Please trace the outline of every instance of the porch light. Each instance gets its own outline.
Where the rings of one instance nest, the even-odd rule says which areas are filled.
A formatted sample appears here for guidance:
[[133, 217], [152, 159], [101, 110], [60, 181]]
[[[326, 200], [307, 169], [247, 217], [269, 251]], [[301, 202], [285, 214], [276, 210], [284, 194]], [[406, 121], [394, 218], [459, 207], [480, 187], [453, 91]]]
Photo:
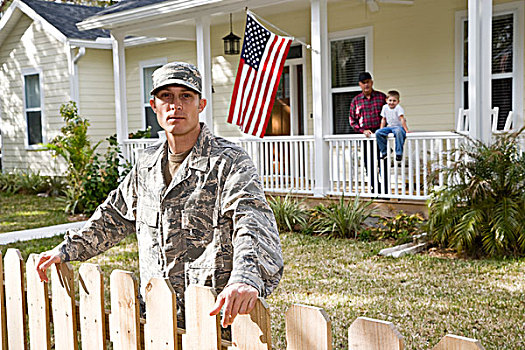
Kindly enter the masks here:
[[232, 30], [232, 15], [230, 12], [230, 33], [226, 36], [221, 39], [224, 41], [224, 54], [227, 55], [235, 55], [239, 54], [240, 50], [240, 40], [241, 38], [234, 34]]

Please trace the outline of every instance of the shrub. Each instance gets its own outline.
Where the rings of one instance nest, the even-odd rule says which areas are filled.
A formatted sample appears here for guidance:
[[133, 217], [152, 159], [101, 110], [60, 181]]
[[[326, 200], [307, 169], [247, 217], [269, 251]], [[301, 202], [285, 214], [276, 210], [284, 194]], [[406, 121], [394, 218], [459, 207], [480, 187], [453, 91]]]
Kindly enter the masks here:
[[371, 201], [365, 202], [361, 202], [357, 196], [354, 200], [346, 203], [342, 195], [339, 202], [327, 206], [321, 205], [316, 206], [313, 210], [310, 221], [311, 225], [311, 232], [318, 234], [324, 234], [330, 237], [341, 238], [357, 238], [358, 233], [362, 230], [365, 221], [374, 211], [370, 207]]
[[[68, 168], [66, 177], [68, 186], [65, 191], [66, 199], [66, 213], [90, 213], [96, 208], [112, 189], [117, 188], [119, 177], [119, 160], [121, 156], [114, 136], [107, 139], [109, 143], [109, 147], [103, 158], [95, 152], [101, 142], [92, 145], [87, 134], [89, 122], [79, 115], [75, 102], [70, 102], [61, 106], [60, 112], [66, 124], [61, 130], [61, 134], [53, 139], [50, 143], [44, 145], [45, 149], [52, 151], [55, 157], [60, 156], [66, 161]], [[129, 165], [123, 168], [129, 170]]]
[[12, 194], [31, 194], [46, 193], [51, 195], [58, 196], [60, 193], [54, 190], [60, 180], [61, 181], [60, 177], [42, 176], [39, 172], [25, 171], [17, 171], [9, 173], [0, 173], [0, 191]]
[[370, 228], [372, 235], [378, 239], [394, 239], [397, 245], [398, 244], [406, 243], [412, 240], [412, 236], [417, 235], [422, 233], [422, 227], [424, 220], [420, 214], [415, 214], [409, 215], [401, 211], [394, 217], [380, 217], [378, 223], [378, 227]]
[[149, 126], [144, 130], [139, 130], [133, 133], [134, 132], [129, 133], [128, 136], [129, 139], [134, 139], [151, 138], [151, 126]]
[[268, 202], [273, 212], [280, 232], [289, 231], [301, 231], [306, 225], [307, 212], [302, 205], [302, 201], [298, 201], [287, 194], [284, 198], [270, 196]]
[[[508, 255], [525, 255], [525, 155], [519, 151], [518, 138], [523, 133], [523, 129], [516, 133], [500, 136], [494, 143], [487, 145], [473, 139], [453, 152], [458, 158], [449, 166], [442, 169], [445, 179], [445, 186], [433, 189], [429, 202], [430, 217], [428, 227], [430, 236], [439, 244], [473, 255], [481, 256]], [[439, 176], [436, 170], [434, 177]]]

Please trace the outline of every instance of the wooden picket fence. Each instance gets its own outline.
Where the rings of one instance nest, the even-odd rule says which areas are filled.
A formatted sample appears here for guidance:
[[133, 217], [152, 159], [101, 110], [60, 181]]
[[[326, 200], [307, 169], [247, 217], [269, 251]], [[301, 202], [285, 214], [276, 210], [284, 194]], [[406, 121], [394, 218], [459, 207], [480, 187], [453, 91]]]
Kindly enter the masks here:
[[[214, 304], [216, 296], [211, 288], [193, 285], [188, 287], [186, 293], [186, 330], [177, 329], [175, 293], [167, 279], [153, 278], [146, 287], [145, 303], [147, 312], [145, 320], [139, 318], [138, 287], [136, 280], [130, 272], [115, 269], [110, 276], [111, 311], [105, 311], [103, 278], [100, 267], [86, 262], [79, 267], [78, 288], [79, 301], [75, 301], [75, 286], [73, 272], [69, 264], [59, 264], [51, 268], [51, 294], [48, 290], [48, 284], [41, 282], [35, 269], [38, 255], [32, 254], [25, 265], [19, 250], [9, 248], [4, 259], [4, 288], [0, 288], [1, 350], [50, 349], [62, 350], [89, 349], [104, 350], [111, 340], [114, 350], [133, 350], [137, 349], [156, 350], [168, 349], [201, 350], [231, 350], [235, 349], [252, 350], [272, 349], [269, 307], [263, 299], [259, 300], [251, 314], [238, 316], [231, 327], [232, 341], [221, 340], [220, 316], [208, 316]], [[331, 323], [325, 311], [316, 307], [300, 305], [292, 305], [286, 314], [286, 335], [287, 349], [300, 350], [332, 350]], [[360, 317], [349, 327], [348, 334], [349, 349], [376, 350], [404, 350], [404, 339], [392, 323]], [[477, 340], [451, 335], [447, 335], [432, 349], [437, 350], [478, 350], [483, 348]], [[2, 260], [0, 254], [0, 271], [2, 271]], [[51, 333], [55, 339], [52, 347]]]

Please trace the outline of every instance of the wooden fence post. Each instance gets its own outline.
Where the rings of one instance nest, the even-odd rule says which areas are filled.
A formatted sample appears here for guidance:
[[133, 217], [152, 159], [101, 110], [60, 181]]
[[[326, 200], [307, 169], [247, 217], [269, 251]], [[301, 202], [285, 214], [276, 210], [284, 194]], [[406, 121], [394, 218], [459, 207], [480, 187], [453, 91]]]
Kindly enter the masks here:
[[30, 349], [51, 349], [50, 328], [50, 314], [49, 305], [48, 284], [41, 281], [36, 269], [39, 257], [37, 254], [31, 254], [28, 259], [26, 265], [27, 295], [28, 318], [30, 345]]
[[238, 315], [235, 319], [232, 325], [232, 342], [233, 348], [248, 350], [271, 350], [271, 338], [270, 315], [268, 304], [262, 299], [258, 299], [253, 310], [247, 315]]
[[459, 336], [449, 334], [442, 338], [440, 342], [432, 350], [484, 350], [484, 348], [478, 340]]
[[332, 350], [332, 337], [331, 322], [325, 311], [321, 308], [303, 305], [293, 304], [286, 313], [286, 337], [288, 350], [306, 350], [310, 349], [327, 350]]
[[24, 263], [21, 255], [18, 249], [8, 249], [6, 253], [4, 265], [5, 265], [5, 284], [6, 312], [8, 343], [9, 350], [27, 349], [26, 330], [25, 296], [24, 289], [24, 276], [23, 269]]
[[98, 265], [87, 263], [83, 263], [79, 269], [79, 314], [82, 346], [84, 349], [97, 350], [106, 350], [106, 328], [105, 319], [104, 296], [104, 287], [102, 271]]
[[404, 342], [403, 337], [391, 322], [382, 321], [364, 317], [359, 317], [353, 322], [348, 331], [348, 341], [350, 350], [404, 350]]
[[69, 263], [61, 263], [51, 265], [51, 278], [52, 300], [53, 318], [55, 345], [55, 350], [69, 350], [78, 349], [78, 343], [77, 326], [73, 269]]
[[213, 316], [209, 316], [209, 313], [213, 308], [216, 298], [216, 294], [212, 288], [208, 287], [194, 285], [190, 285], [186, 290], [185, 295], [185, 307], [186, 311], [185, 315], [186, 333], [183, 337], [184, 346], [183, 350], [221, 350], [221, 345], [220, 315]]
[[7, 327], [6, 320], [5, 299], [4, 286], [3, 263], [3, 259], [0, 251], [0, 350], [7, 350]]
[[119, 270], [114, 270], [110, 276], [111, 311], [110, 318], [110, 333], [114, 350], [140, 350], [140, 334], [139, 307], [137, 297], [138, 290], [136, 281], [131, 272]]
[[145, 289], [146, 317], [146, 323], [144, 327], [145, 350], [159, 350], [163, 349], [175, 350], [179, 349], [177, 334], [177, 315], [176, 294], [168, 279], [158, 278], [152, 278], [147, 285]]

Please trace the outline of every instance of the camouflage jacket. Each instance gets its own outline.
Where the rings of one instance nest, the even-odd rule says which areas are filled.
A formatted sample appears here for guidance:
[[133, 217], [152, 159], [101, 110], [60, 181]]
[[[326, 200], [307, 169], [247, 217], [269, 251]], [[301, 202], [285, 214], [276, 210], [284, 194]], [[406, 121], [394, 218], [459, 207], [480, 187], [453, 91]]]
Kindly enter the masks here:
[[79, 232], [66, 235], [65, 239], [56, 249], [65, 261], [74, 260], [86, 260], [112, 247], [129, 234], [136, 232], [138, 241], [141, 286], [140, 292], [143, 297], [146, 285], [151, 277], [168, 277], [177, 294], [178, 309], [183, 311], [185, 286], [193, 283], [215, 287], [218, 294], [226, 285], [241, 282], [254, 286], [262, 297], [268, 296], [282, 277], [283, 263], [279, 237], [273, 214], [266, 201], [257, 172], [249, 156], [239, 147], [221, 138], [215, 137], [204, 124], [194, 147], [175, 174], [169, 186], [164, 183], [162, 167], [166, 165], [167, 142], [158, 143], [144, 150], [138, 155], [136, 164], [118, 187], [108, 197]]

